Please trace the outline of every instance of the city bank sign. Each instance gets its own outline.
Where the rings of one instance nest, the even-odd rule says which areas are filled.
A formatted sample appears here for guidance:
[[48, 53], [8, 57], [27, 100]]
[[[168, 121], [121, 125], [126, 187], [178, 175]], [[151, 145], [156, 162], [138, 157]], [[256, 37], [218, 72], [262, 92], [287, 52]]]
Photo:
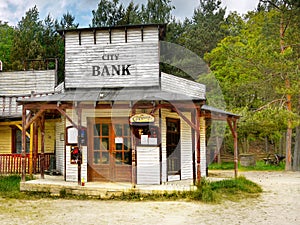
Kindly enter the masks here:
[[[129, 64], [118, 64], [120, 54], [103, 54], [100, 58], [104, 61], [103, 65], [92, 65], [92, 76], [122, 76], [131, 75], [130, 68], [133, 65]], [[109, 63], [109, 62], [113, 62], [114, 63]], [[105, 63], [106, 61], [107, 63], [107, 64]]]

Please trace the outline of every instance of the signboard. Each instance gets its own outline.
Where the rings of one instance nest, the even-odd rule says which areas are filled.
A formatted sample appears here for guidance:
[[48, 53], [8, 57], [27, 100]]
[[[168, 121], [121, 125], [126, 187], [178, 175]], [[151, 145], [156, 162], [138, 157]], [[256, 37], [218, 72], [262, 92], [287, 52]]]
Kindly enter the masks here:
[[100, 30], [93, 32], [89, 30], [74, 31], [66, 32], [65, 37], [65, 88], [97, 88], [132, 87], [159, 86], [159, 43], [158, 30], [156, 26], [145, 28], [142, 33], [140, 28], [128, 28], [125, 36], [124, 29]]
[[141, 113], [142, 114], [137, 114], [132, 116], [130, 119], [130, 124], [137, 123], [153, 123], [155, 120], [154, 116], [153, 116], [149, 114]]

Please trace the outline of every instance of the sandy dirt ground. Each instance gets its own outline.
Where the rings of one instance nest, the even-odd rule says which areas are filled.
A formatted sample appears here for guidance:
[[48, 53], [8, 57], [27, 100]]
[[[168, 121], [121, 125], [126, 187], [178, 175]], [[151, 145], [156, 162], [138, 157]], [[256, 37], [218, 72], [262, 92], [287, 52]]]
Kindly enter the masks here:
[[[14, 200], [0, 199], [0, 224], [70, 224], [74, 225], [81, 224], [154, 224], [227, 224], [264, 224], [281, 225], [300, 224], [300, 172], [245, 172], [239, 174], [261, 185], [264, 191], [261, 196], [257, 198], [245, 199], [238, 202], [226, 201], [220, 204], [207, 204], [194, 202], [178, 201], [151, 202], [153, 201], [139, 202], [86, 200], [85, 201], [57, 199], [59, 200], [46, 199], [34, 200]], [[233, 172], [218, 171], [218, 176], [230, 176]]]

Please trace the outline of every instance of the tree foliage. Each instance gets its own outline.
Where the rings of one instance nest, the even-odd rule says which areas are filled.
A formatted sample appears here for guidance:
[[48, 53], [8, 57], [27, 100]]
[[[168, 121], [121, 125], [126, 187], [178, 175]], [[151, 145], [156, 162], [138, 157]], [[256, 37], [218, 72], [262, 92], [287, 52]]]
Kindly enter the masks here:
[[132, 0], [126, 8], [119, 0], [100, 0], [97, 10], [92, 10], [93, 17], [91, 27], [115, 26], [118, 25], [142, 24], [157, 23], [166, 23], [171, 21], [172, 17], [171, 12], [174, 8], [171, 4], [171, 0], [148, 0], [146, 5], [142, 4], [141, 6], [134, 4]]
[[[292, 121], [293, 128], [299, 123], [299, 113], [295, 106], [292, 112], [288, 111], [286, 107], [286, 94], [289, 93], [295, 98], [299, 93], [299, 67], [300, 63], [298, 55], [298, 47], [294, 48], [292, 43], [299, 43], [300, 39], [297, 39], [293, 34], [299, 32], [298, 28], [291, 26], [287, 27], [287, 31], [285, 37], [286, 48], [283, 54], [280, 47], [280, 37], [279, 33], [281, 16], [279, 10], [271, 9], [268, 11], [260, 10], [256, 12], [249, 13], [244, 23], [239, 25], [240, 31], [233, 35], [226, 36], [210, 53], [206, 54], [205, 58], [209, 64], [215, 75], [220, 82], [227, 104], [230, 110], [237, 111], [243, 115], [240, 123], [239, 130], [240, 135], [248, 136], [253, 135], [256, 137], [268, 137], [277, 141], [281, 133], [287, 129], [288, 121]], [[287, 76], [292, 84], [287, 88], [285, 83]]]
[[14, 31], [13, 27], [11, 27], [6, 23], [2, 23], [4, 22], [0, 21], [0, 60], [2, 61], [3, 65], [3, 70], [6, 71], [11, 69], [11, 56], [10, 58], [11, 53], [11, 49], [13, 45], [13, 39], [15, 31]]

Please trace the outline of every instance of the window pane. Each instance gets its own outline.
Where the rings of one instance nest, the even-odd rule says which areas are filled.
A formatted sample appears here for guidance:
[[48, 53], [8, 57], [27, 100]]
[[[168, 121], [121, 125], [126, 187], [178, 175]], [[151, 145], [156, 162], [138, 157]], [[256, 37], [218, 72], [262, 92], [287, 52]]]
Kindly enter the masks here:
[[120, 143], [117, 143], [116, 146], [116, 150], [122, 150], [122, 145], [124, 144]]
[[109, 150], [109, 138], [102, 138], [101, 145], [101, 150]]
[[115, 126], [115, 132], [116, 136], [123, 136], [122, 133], [123, 133], [122, 130], [122, 125], [118, 124], [116, 125]]
[[116, 164], [122, 164], [122, 152], [117, 152], [116, 155]]
[[107, 124], [102, 124], [102, 136], [109, 136], [109, 125]]
[[131, 152], [125, 152], [124, 155], [124, 163], [131, 165]]
[[100, 164], [100, 152], [94, 152], [94, 164]]
[[100, 124], [95, 124], [94, 127], [94, 136], [100, 136]]
[[109, 153], [107, 152], [102, 152], [102, 158], [101, 163], [104, 164], [108, 164], [109, 162]]
[[100, 139], [97, 137], [95, 137], [94, 140], [94, 150], [100, 150]]
[[130, 132], [130, 129], [129, 124], [124, 124], [124, 136], [129, 136]]
[[130, 142], [129, 138], [124, 138], [124, 150], [126, 150], [130, 149]]

